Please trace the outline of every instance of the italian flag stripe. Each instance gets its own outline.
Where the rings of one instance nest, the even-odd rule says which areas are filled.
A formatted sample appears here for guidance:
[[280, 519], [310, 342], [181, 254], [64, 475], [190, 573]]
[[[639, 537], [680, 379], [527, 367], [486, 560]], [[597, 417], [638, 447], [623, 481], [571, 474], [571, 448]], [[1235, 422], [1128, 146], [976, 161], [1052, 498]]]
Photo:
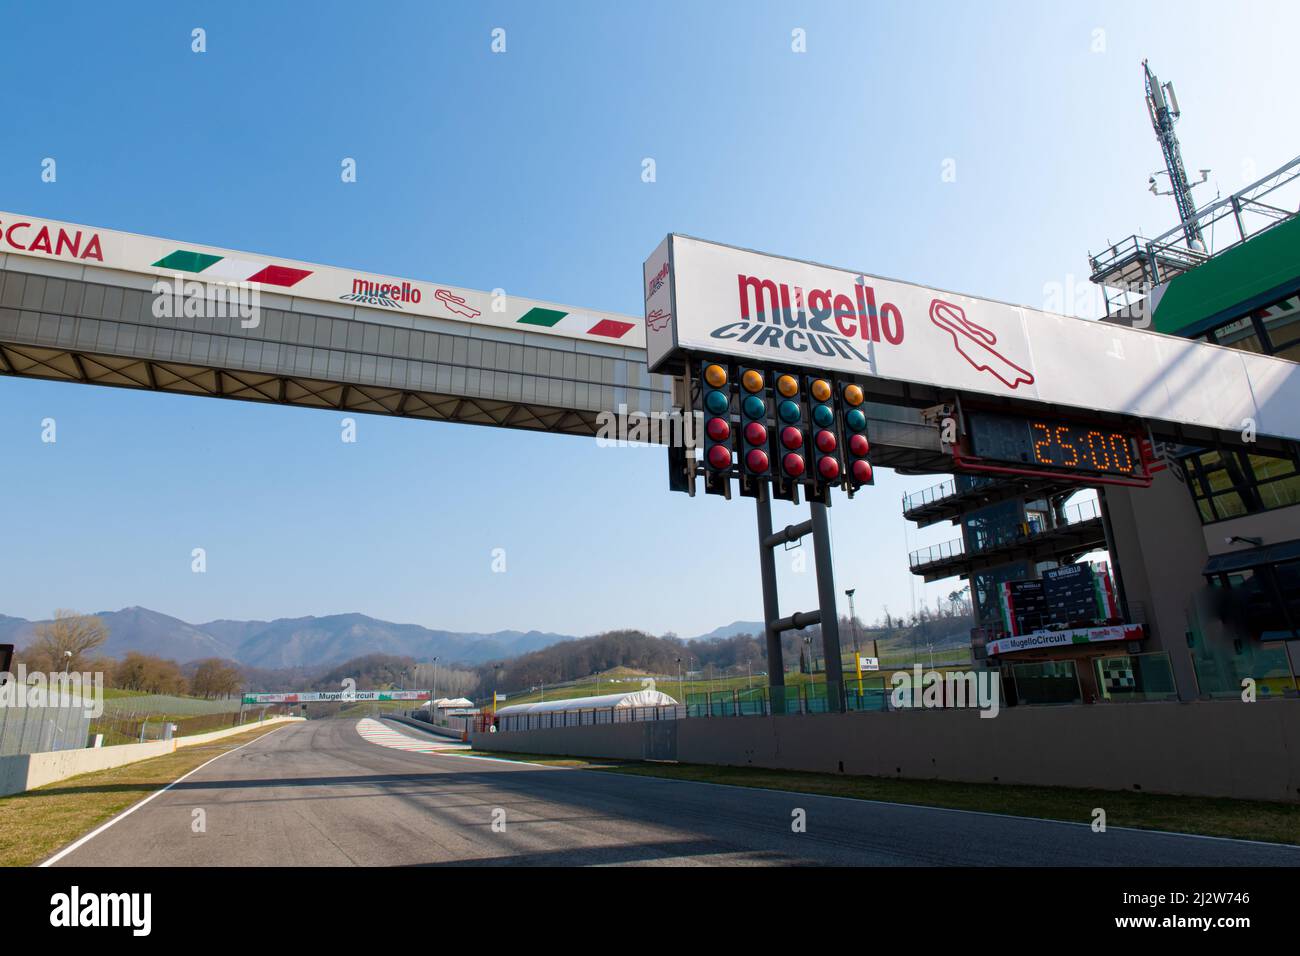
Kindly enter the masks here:
[[220, 260], [222, 257], [184, 250], [176, 250], [153, 264], [154, 267], [177, 271], [199, 273]]
[[634, 327], [632, 323], [623, 322], [611, 319], [603, 319], [588, 330], [588, 334], [613, 338], [620, 338]]
[[621, 338], [635, 326], [631, 323], [612, 319], [595, 319], [586, 313], [567, 313], [559, 310], [533, 307], [516, 321], [516, 324], [534, 325], [558, 330], [580, 332], [590, 335], [616, 339]]
[[204, 278], [214, 278], [229, 281], [243, 281], [263, 268], [261, 263], [227, 257], [218, 260], [203, 271]]
[[556, 310], [534, 307], [517, 320], [517, 324], [536, 325], [551, 328], [558, 324], [568, 313]]
[[233, 259], [182, 249], [176, 250], [154, 263], [153, 267], [173, 271], [203, 274], [205, 278], [214, 278], [226, 281], [244, 281], [289, 288], [311, 274], [311, 271], [258, 262]]

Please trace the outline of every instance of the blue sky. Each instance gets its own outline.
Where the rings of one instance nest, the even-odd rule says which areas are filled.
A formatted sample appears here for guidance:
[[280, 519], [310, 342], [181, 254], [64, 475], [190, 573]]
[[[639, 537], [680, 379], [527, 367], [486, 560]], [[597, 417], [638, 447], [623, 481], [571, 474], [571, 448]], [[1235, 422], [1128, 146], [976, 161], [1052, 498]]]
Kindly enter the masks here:
[[[1185, 117], [1179, 129], [1189, 167], [1215, 170], [1197, 198], [1230, 192], [1295, 155], [1292, 50], [1300, 9], [1288, 3], [573, 3], [132, 3], [129, 13], [90, 3], [0, 5], [6, 51], [5, 144], [0, 153], [0, 208], [108, 228], [637, 314], [641, 262], [669, 230], [1038, 307], [1050, 283], [1086, 285], [1087, 253], [1140, 229], [1158, 233], [1174, 223], [1173, 205], [1146, 192], [1146, 177], [1162, 163], [1142, 99], [1141, 58], [1175, 82]], [[588, 440], [361, 416], [357, 444], [341, 443], [337, 414], [0, 378], [0, 612], [40, 618], [60, 606], [92, 611], [141, 604], [193, 621], [354, 611], [452, 629], [536, 628], [578, 634], [625, 626], [690, 635], [761, 614], [752, 505], [669, 494], [661, 450], [603, 449]], [[873, 491], [832, 508], [837, 584], [856, 587], [859, 615], [869, 620], [951, 591], [956, 580], [922, 588], [906, 571], [907, 550], [957, 535], [947, 526], [916, 532], [899, 517], [901, 494], [940, 480], [881, 473]], [[783, 611], [815, 604], [811, 554], [804, 574], [781, 556]], [[207, 549], [208, 573], [190, 573], [192, 548]], [[342, 158], [357, 159], [358, 182], [340, 183]], [[206, 29], [208, 53], [190, 52], [192, 28]], [[58, 160], [58, 182], [41, 182], [42, 158]], [[58, 421], [57, 444], [39, 441], [45, 417]], [[489, 51], [495, 27], [506, 30], [507, 53]], [[806, 31], [807, 53], [791, 52], [793, 29]], [[643, 158], [656, 160], [657, 182], [641, 181]], [[506, 573], [492, 573], [494, 548], [505, 549]]]

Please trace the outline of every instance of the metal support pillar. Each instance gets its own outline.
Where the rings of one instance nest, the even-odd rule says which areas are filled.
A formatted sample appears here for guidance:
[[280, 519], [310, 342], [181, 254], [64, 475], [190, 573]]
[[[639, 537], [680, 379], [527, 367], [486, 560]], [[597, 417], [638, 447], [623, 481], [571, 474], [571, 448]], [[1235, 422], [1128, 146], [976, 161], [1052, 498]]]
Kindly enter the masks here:
[[764, 631], [767, 655], [769, 689], [782, 688], [781, 693], [769, 693], [774, 714], [784, 703], [784, 669], [781, 633], [776, 628], [779, 616], [779, 602], [774, 551], [767, 541], [772, 535], [770, 485], [762, 482], [756, 500], [760, 567], [763, 597], [764, 619]]
[[832, 562], [827, 506], [814, 501], [810, 503], [812, 523], [823, 651], [825, 662], [828, 699], [828, 708], [833, 711], [843, 711], [845, 707], [841, 649]]
[[[772, 528], [770, 488], [763, 484], [756, 495], [756, 505], [764, 612], [764, 633], [768, 657], [768, 683], [773, 714], [785, 713], [784, 666], [780, 635], [789, 630], [799, 630], [820, 623], [826, 672], [828, 708], [833, 711], [845, 711], [841, 651], [828, 519], [825, 505], [810, 501], [811, 519], [773, 533]], [[790, 542], [798, 541], [809, 534], [813, 534], [819, 606], [817, 610], [780, 618], [774, 549]]]

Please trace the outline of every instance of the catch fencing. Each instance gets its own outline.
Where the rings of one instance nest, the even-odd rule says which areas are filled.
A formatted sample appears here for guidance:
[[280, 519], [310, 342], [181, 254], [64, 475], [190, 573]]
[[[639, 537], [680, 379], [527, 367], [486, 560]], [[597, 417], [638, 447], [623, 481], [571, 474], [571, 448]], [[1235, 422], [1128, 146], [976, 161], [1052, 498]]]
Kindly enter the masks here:
[[85, 747], [88, 739], [91, 719], [83, 705], [72, 706], [0, 706], [0, 756], [45, 752]]
[[[672, 705], [617, 708], [618, 707], [559, 711], [550, 711], [541, 713], [505, 715], [497, 718], [498, 730], [518, 730], [586, 726], [590, 725], [679, 719], [687, 716], [687, 705]], [[492, 723], [492, 714], [475, 715], [478, 725], [475, 729], [482, 731]]]
[[[499, 731], [544, 729], [618, 723], [716, 717], [767, 716], [774, 714], [805, 714], [830, 713], [839, 710], [833, 684], [807, 682], [774, 690], [766, 686], [687, 694], [685, 703], [657, 706], [563, 710], [529, 714], [500, 715], [495, 721]], [[870, 681], [846, 681], [844, 689], [845, 710], [889, 710], [889, 692], [880, 678]], [[475, 730], [483, 731], [494, 722], [491, 714], [480, 714]]]

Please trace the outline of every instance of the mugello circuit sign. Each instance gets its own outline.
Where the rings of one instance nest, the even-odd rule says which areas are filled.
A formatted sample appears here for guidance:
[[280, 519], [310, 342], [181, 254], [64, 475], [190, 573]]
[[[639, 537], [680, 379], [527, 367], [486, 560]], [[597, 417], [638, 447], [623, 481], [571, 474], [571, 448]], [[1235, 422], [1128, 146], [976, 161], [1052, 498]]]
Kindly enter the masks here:
[[208, 284], [256, 284], [261, 290], [306, 299], [346, 304], [419, 317], [429, 317], [643, 349], [645, 342], [641, 319], [422, 281], [378, 275], [108, 230], [0, 211], [0, 253], [27, 256]]
[[431, 695], [429, 691], [338, 691], [336, 692], [316, 692], [244, 694], [242, 703], [247, 704], [272, 704], [320, 702], [353, 702], [430, 700]]
[[1252, 422], [1257, 433], [1300, 440], [1300, 380], [1295, 363], [1109, 323], [1079, 319], [751, 251], [673, 234], [666, 237], [642, 267], [648, 363], [652, 371], [678, 371], [685, 355], [737, 357], [772, 365], [805, 367], [823, 372], [928, 385], [944, 389], [1235, 431]]

